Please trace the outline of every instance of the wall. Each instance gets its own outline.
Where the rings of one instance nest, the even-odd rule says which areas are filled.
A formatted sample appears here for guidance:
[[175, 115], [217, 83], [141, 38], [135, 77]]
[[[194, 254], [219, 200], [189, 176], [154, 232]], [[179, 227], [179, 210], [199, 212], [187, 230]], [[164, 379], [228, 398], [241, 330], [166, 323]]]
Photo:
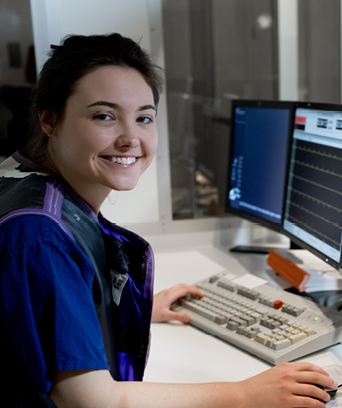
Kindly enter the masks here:
[[279, 36], [279, 78], [280, 82], [279, 87], [279, 99], [284, 100], [298, 100], [298, 4], [298, 0], [278, 0], [278, 14]]

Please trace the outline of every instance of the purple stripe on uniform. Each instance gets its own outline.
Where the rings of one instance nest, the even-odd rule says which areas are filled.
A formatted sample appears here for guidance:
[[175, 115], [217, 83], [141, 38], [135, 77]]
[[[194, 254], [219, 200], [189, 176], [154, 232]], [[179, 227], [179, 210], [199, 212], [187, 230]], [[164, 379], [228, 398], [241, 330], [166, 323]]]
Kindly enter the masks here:
[[63, 190], [61, 186], [58, 186], [56, 190], [57, 195], [55, 200], [54, 209], [56, 216], [58, 215], [61, 220], [62, 209], [62, 206], [64, 198], [63, 194]]
[[44, 201], [44, 210], [51, 214], [60, 221], [62, 221], [62, 216], [63, 194], [63, 190], [59, 184], [55, 181], [48, 181], [46, 184], [46, 191]]
[[52, 204], [54, 197], [55, 194], [53, 186], [54, 183], [48, 182], [46, 184], [46, 190], [45, 194], [44, 201], [43, 209], [48, 213], [52, 213]]
[[46, 190], [44, 202], [44, 210], [51, 214], [59, 220], [61, 220], [61, 212], [63, 201], [62, 187], [55, 181], [48, 181], [46, 184]]

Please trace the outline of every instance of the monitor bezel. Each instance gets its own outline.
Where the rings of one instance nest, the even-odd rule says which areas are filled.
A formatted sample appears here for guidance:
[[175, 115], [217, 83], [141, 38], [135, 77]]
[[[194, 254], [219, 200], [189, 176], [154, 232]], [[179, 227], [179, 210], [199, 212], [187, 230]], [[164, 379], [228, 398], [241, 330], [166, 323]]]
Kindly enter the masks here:
[[255, 108], [255, 107], [272, 109], [289, 109], [290, 114], [289, 117], [289, 126], [287, 140], [286, 162], [286, 166], [284, 174], [284, 181], [283, 199], [281, 217], [283, 216], [284, 210], [283, 206], [284, 204], [284, 196], [287, 179], [288, 165], [291, 144], [292, 128], [294, 121], [294, 102], [290, 101], [268, 100], [263, 100], [237, 99], [232, 101], [231, 110], [231, 124], [229, 146], [228, 152], [227, 179], [225, 195], [225, 212], [257, 224], [274, 231], [281, 232], [282, 228], [282, 217], [279, 223], [270, 221], [258, 216], [230, 206], [229, 194], [232, 169], [232, 162], [234, 154], [234, 140], [233, 136], [235, 120], [235, 111], [237, 107], [250, 107]]
[[[295, 236], [290, 232], [284, 229], [284, 220], [286, 205], [287, 187], [289, 180], [290, 157], [291, 153], [293, 134], [294, 129], [292, 128], [292, 133], [290, 139], [289, 151], [288, 164], [288, 168], [286, 173], [287, 177], [285, 182], [284, 201], [282, 206], [283, 210], [281, 228], [281, 233], [291, 239], [290, 240], [301, 248], [305, 249], [317, 256], [317, 257], [333, 267], [338, 270], [342, 267], [342, 254], [340, 257], [340, 262], [331, 259], [321, 252]], [[338, 104], [325, 103], [311, 102], [295, 102], [293, 112], [293, 128], [294, 128], [295, 114], [297, 108], [308, 109], [322, 110], [333, 111], [340, 111], [342, 114], [342, 105]]]

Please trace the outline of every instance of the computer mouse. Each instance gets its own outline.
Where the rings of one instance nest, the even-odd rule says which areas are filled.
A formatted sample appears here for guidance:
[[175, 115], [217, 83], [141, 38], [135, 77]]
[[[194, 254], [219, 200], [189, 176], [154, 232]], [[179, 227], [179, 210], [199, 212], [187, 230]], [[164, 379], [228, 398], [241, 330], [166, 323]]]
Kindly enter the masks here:
[[319, 388], [320, 388], [327, 392], [330, 396], [330, 397], [334, 397], [336, 395], [337, 391], [337, 389], [326, 389], [322, 386], [317, 384], [313, 384], [316, 386]]

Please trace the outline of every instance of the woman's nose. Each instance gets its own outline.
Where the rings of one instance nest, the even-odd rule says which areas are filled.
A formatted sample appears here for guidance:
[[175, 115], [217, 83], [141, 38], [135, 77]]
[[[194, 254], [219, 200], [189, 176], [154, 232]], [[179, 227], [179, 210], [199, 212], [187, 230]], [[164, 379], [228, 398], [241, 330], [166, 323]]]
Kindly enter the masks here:
[[123, 124], [120, 128], [120, 132], [118, 138], [116, 139], [116, 143], [118, 147], [127, 147], [132, 148], [137, 146], [138, 144], [138, 140], [137, 133], [133, 126], [128, 124]]

